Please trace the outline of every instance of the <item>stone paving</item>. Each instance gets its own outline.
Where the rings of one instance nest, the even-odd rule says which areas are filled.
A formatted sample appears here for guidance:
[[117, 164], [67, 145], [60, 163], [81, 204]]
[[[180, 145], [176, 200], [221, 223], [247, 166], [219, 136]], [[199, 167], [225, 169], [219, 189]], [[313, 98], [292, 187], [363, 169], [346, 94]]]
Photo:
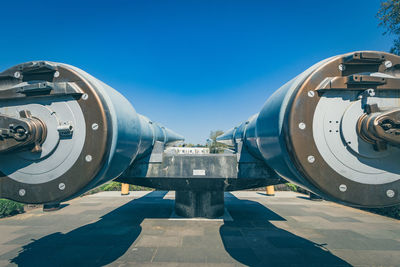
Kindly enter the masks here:
[[132, 192], [130, 196], [121, 197], [118, 192], [105, 192], [69, 201], [60, 211], [45, 213], [38, 209], [13, 217], [0, 220], [0, 266], [139, 266], [350, 266], [400, 266], [400, 225], [399, 221], [325, 201], [319, 202], [310, 201], [303, 195], [291, 192], [277, 192], [276, 197], [269, 197], [260, 192], [243, 191], [225, 194], [226, 213], [223, 219], [209, 220], [194, 220], [180, 219], [173, 216], [174, 198], [173, 192], [156, 191], [152, 192]]

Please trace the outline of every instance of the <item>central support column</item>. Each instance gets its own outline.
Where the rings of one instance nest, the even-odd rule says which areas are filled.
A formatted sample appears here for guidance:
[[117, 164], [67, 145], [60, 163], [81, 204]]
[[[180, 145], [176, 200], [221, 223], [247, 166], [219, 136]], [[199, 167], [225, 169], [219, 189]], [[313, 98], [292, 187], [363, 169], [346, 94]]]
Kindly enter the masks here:
[[175, 211], [178, 216], [190, 218], [198, 217], [209, 218], [217, 218], [223, 216], [224, 212], [224, 191], [176, 191], [175, 200]]

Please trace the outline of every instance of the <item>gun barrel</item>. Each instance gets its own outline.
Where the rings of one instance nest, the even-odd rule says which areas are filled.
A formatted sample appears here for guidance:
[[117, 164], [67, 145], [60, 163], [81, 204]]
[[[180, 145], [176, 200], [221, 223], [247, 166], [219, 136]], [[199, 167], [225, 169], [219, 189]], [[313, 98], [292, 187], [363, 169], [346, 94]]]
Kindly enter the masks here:
[[150, 152], [156, 141], [168, 144], [183, 140], [181, 136], [137, 113], [129, 101], [114, 89], [80, 69], [66, 64], [44, 61], [35, 61], [21, 64], [0, 73], [0, 197], [7, 198], [26, 203], [46, 203], [57, 202], [74, 197], [119, 176], [134, 161]]
[[400, 167], [398, 163], [400, 156], [400, 100], [400, 57], [389, 53], [370, 51], [362, 51], [332, 57], [317, 63], [278, 89], [266, 102], [261, 112], [219, 138], [219, 141], [234, 145], [242, 141], [256, 157], [260, 157], [282, 177], [326, 198], [347, 204], [357, 206], [376, 207], [400, 204]]

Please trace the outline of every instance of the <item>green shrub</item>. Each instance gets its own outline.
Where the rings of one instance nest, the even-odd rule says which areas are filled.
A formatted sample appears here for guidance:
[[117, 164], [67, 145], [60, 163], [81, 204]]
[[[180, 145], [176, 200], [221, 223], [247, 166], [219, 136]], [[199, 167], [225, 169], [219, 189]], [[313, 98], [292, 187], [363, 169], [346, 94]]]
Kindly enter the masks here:
[[129, 190], [132, 191], [153, 191], [154, 189], [142, 186], [134, 185], [129, 185]]
[[121, 189], [121, 183], [112, 181], [112, 182], [104, 184], [105, 185], [100, 186], [100, 191], [120, 191]]
[[0, 199], [0, 218], [10, 216], [24, 212], [24, 205], [20, 203], [13, 201], [5, 199]]
[[[98, 191], [120, 191], [121, 189], [121, 184], [122, 183], [113, 181], [108, 183], [107, 183], [99, 187], [100, 190]], [[129, 190], [132, 191], [150, 191], [153, 189], [145, 187], [134, 185], [129, 185]]]
[[[120, 191], [121, 189], [121, 183], [119, 182], [111, 181], [113, 182], [109, 182], [103, 185], [91, 190], [83, 195], [83, 196], [93, 194], [104, 191]], [[151, 191], [154, 189], [150, 188], [141, 186], [133, 185], [129, 185], [129, 190], [132, 191]]]
[[298, 187], [295, 185], [291, 183], [286, 183], [286, 186], [292, 191], [297, 192], [298, 191]]

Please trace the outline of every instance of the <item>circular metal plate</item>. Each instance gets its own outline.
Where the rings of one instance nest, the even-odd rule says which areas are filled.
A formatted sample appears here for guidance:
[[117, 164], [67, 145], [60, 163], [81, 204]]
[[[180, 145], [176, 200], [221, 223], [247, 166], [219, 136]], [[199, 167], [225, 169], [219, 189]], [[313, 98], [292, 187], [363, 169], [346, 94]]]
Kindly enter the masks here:
[[320, 154], [326, 163], [334, 170], [348, 179], [359, 183], [379, 185], [396, 181], [400, 179], [400, 166], [397, 161], [400, 157], [400, 149], [388, 145], [388, 150], [379, 151], [375, 151], [372, 145], [365, 142], [359, 138], [356, 130], [357, 120], [363, 113], [360, 102], [357, 98], [356, 92], [342, 92], [339, 98], [337, 92], [327, 92], [321, 98], [316, 107], [313, 120], [313, 133], [315, 144]]
[[[350, 53], [345, 55], [332, 58], [321, 66], [315, 69], [301, 85], [293, 96], [286, 114], [287, 119], [283, 129], [287, 148], [294, 164], [299, 171], [312, 185], [320, 190], [327, 197], [331, 196], [336, 200], [355, 205], [376, 206], [383, 206], [394, 205], [400, 202], [399, 194], [400, 186], [400, 181], [395, 177], [392, 182], [382, 181], [385, 183], [375, 184], [363, 183], [349, 179], [346, 175], [346, 171], [332, 168], [325, 157], [320, 152], [316, 144], [313, 127], [307, 127], [302, 130], [298, 128], [299, 123], [304, 123], [307, 125], [314, 125], [315, 114], [318, 104], [321, 100], [321, 96], [316, 90], [322, 81], [327, 77], [347, 76], [357, 73], [364, 73], [385, 72], [386, 67], [382, 64], [351, 65], [341, 70], [339, 66], [344, 62], [345, 58], [356, 53]], [[400, 58], [391, 54], [382, 53], [386, 60], [393, 62], [393, 66], [400, 66]], [[394, 197], [387, 197], [387, 191], [391, 189], [394, 193]], [[315, 160], [311, 163], [308, 159], [312, 155]], [[335, 131], [340, 131], [340, 126], [331, 129]], [[314, 97], [310, 97], [310, 91], [314, 91]], [[322, 124], [314, 127], [324, 127]], [[340, 121], [341, 118], [337, 118], [336, 120]]]
[[[8, 107], [7, 110], [17, 114], [21, 110], [30, 110], [33, 116], [41, 119], [46, 125], [48, 134], [45, 141], [42, 146], [42, 152], [34, 153], [27, 151], [18, 152], [0, 156], [2, 163], [0, 167], [0, 171], [7, 175], [8, 177], [21, 183], [34, 184], [46, 183], [60, 177], [72, 167], [78, 158], [85, 142], [85, 120], [81, 109], [76, 100], [71, 97], [62, 101], [45, 101], [40, 104], [35, 104], [17, 105], [12, 107]], [[57, 128], [61, 123], [66, 121], [70, 122], [73, 127], [73, 131], [72, 135], [61, 139]]]
[[[53, 172], [51, 176], [46, 178], [33, 178], [32, 174], [38, 174], [38, 170], [34, 171], [34, 166], [26, 166], [30, 171], [23, 174], [24, 168], [17, 174], [11, 174], [3, 164], [0, 169], [6, 169], [0, 176], [2, 196], [26, 203], [42, 203], [60, 201], [68, 198], [79, 192], [93, 180], [102, 168], [107, 157], [107, 151], [112, 133], [109, 119], [106, 114], [107, 104], [101, 98], [95, 88], [79, 71], [63, 64], [52, 63], [58, 72], [57, 78], [52, 73], [51, 78], [40, 74], [51, 82], [66, 82], [75, 83], [84, 92], [83, 96], [76, 99], [51, 98], [52, 103], [50, 109], [54, 108], [63, 114], [57, 114], [57, 118], [65, 116], [65, 120], [73, 120], [76, 127], [73, 140], [60, 140], [56, 148], [45, 157], [33, 160], [31, 165], [40, 164], [53, 157], [52, 163], [57, 172]], [[20, 64], [6, 71], [12, 73], [20, 70]], [[20, 81], [30, 79], [34, 80], [35, 76], [31, 74], [24, 78], [21, 74]], [[20, 158], [27, 160], [35, 156], [30, 157], [23, 153], [19, 154]], [[33, 98], [30, 104], [25, 101], [22, 105], [32, 105], [38, 101]], [[93, 122], [98, 125], [97, 130], [92, 129]], [[0, 107], [8, 107], [7, 103], [0, 103]], [[85, 160], [89, 154], [92, 161]], [[52, 125], [52, 119], [48, 118], [48, 123]], [[55, 108], [59, 104], [55, 102], [65, 103]], [[40, 108], [34, 108], [40, 113]]]

